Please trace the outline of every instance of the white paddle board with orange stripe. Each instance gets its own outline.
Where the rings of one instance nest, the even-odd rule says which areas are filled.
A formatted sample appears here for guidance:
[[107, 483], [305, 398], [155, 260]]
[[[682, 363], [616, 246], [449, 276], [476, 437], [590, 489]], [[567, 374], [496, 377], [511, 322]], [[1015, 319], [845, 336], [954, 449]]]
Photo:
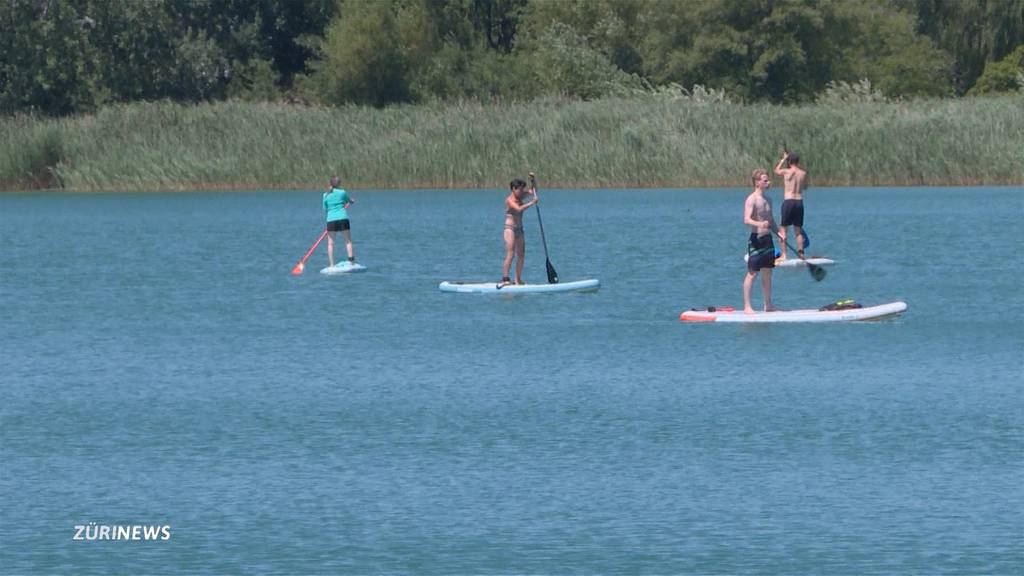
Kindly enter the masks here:
[[731, 307], [712, 307], [684, 311], [680, 315], [680, 321], [688, 322], [770, 323], [821, 322], [844, 322], [878, 320], [898, 315], [907, 310], [907, 303], [899, 301], [875, 306], [837, 310], [821, 310], [811, 309], [767, 312], [759, 311], [748, 314], [741, 309], [735, 309]]

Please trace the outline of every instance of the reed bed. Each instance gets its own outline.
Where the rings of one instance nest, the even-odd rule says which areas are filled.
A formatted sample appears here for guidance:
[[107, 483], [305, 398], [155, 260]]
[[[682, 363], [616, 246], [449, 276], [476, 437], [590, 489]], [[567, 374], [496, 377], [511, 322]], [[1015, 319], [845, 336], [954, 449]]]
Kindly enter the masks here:
[[752, 169], [774, 164], [783, 141], [800, 153], [815, 185], [1019, 185], [1024, 183], [1024, 96], [993, 99], [968, 99], [882, 103], [834, 103], [790, 107], [696, 102], [684, 98], [644, 97], [583, 102], [548, 100], [525, 103], [460, 103], [374, 108], [350, 106], [336, 108], [230, 102], [189, 106], [170, 103], [140, 103], [107, 107], [95, 114], [54, 120], [21, 116], [0, 118], [0, 188], [7, 190], [58, 188], [73, 190], [175, 190], [237, 188], [321, 188], [332, 173], [342, 177], [346, 186], [366, 188], [495, 188], [532, 169], [548, 187], [698, 187], [747, 186]]

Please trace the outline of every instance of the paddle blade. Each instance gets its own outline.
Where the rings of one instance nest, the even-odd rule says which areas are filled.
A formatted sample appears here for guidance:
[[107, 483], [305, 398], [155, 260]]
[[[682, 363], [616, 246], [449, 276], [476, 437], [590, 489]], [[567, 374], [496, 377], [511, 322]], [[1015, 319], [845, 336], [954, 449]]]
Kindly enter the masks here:
[[811, 275], [814, 280], [819, 282], [823, 280], [826, 276], [827, 272], [824, 268], [816, 265], [808, 264], [808, 267]]
[[292, 275], [300, 275], [303, 273], [304, 269], [304, 263], [300, 262], [295, 266], [291, 272]]
[[548, 281], [550, 284], [554, 284], [558, 283], [558, 276], [556, 271], [550, 261], [551, 260], [546, 260], [546, 268]]

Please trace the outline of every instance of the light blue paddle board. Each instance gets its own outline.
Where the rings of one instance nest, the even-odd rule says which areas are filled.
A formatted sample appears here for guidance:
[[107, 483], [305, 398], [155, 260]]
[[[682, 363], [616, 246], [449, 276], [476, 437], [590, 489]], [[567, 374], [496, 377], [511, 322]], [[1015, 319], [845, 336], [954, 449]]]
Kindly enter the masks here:
[[509, 294], [565, 292], [578, 291], [591, 291], [599, 289], [601, 283], [596, 279], [582, 280], [549, 284], [525, 284], [521, 285], [505, 284], [498, 282], [479, 282], [445, 281], [440, 283], [439, 288], [443, 292], [466, 293], [494, 293]]
[[345, 261], [336, 264], [333, 266], [327, 267], [320, 270], [320, 274], [331, 275], [336, 275], [353, 273], [364, 272], [367, 268], [362, 264]]

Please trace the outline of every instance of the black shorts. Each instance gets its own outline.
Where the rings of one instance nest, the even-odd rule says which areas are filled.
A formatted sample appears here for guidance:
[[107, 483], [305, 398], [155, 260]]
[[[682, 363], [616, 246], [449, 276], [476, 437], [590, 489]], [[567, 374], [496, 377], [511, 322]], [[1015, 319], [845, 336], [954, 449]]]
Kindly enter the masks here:
[[350, 230], [350, 223], [348, 219], [344, 219], [340, 220], [332, 221], [327, 222], [326, 230], [332, 232]]
[[781, 209], [781, 226], [795, 226], [802, 227], [804, 220], [804, 209], [802, 200], [788, 199], [783, 202]]
[[748, 241], [748, 258], [747, 265], [748, 271], [754, 273], [764, 268], [775, 268], [775, 249], [771, 235], [759, 236], [752, 232]]

